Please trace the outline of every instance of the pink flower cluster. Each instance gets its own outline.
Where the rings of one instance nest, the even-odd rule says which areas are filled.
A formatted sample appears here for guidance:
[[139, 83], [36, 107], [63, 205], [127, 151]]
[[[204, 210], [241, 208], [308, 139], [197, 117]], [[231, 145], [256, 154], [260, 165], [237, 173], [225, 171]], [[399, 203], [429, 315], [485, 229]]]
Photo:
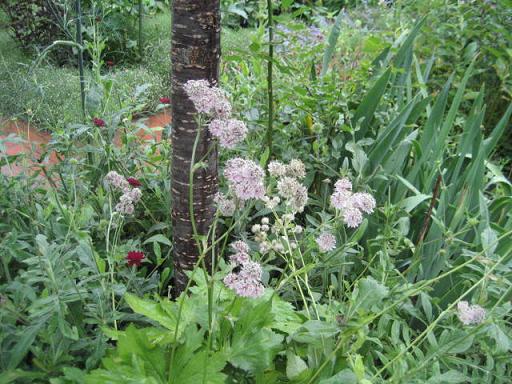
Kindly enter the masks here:
[[135, 204], [139, 202], [142, 195], [142, 191], [138, 188], [134, 188], [131, 190], [126, 192], [120, 197], [119, 202], [115, 207], [115, 210], [121, 214], [126, 215], [130, 215], [134, 213], [135, 208]]
[[202, 113], [210, 115], [214, 115], [220, 118], [228, 118], [231, 113], [231, 105], [224, 92], [219, 87], [211, 87], [209, 82], [203, 79], [201, 80], [190, 80], [185, 83], [183, 87], [187, 95], [193, 103], [198, 113]]
[[218, 139], [221, 147], [226, 148], [233, 148], [239, 143], [245, 139], [248, 131], [245, 123], [237, 119], [230, 118], [232, 107], [224, 92], [220, 88], [211, 86], [207, 80], [189, 80], [184, 86], [185, 91], [193, 103], [198, 113], [203, 113], [212, 116], [213, 120], [209, 123], [208, 128], [213, 137]]
[[465, 325], [477, 325], [483, 322], [485, 318], [486, 314], [485, 309], [478, 305], [471, 305], [466, 301], [460, 301], [457, 305], [458, 314], [459, 320]]
[[320, 234], [320, 235], [316, 240], [316, 242], [321, 252], [328, 252], [334, 250], [336, 247], [336, 239], [334, 235], [328, 232], [324, 232]]
[[233, 194], [239, 199], [243, 201], [248, 200], [252, 198], [259, 199], [263, 198], [265, 194], [264, 181], [264, 172], [262, 168], [253, 161], [244, 159], [238, 157], [236, 158], [230, 159], [226, 162], [226, 166], [224, 170], [224, 175], [229, 183], [229, 187]]
[[115, 207], [115, 210], [121, 214], [125, 215], [129, 215], [133, 214], [135, 209], [135, 205], [140, 201], [142, 194], [141, 190], [138, 188], [133, 188], [131, 186], [137, 184], [132, 181], [136, 179], [130, 178], [126, 179], [121, 175], [114, 171], [110, 171], [105, 177], [104, 179], [106, 183], [115, 189], [117, 189], [123, 192], [120, 198], [118, 203]]
[[235, 252], [235, 253], [229, 257], [233, 267], [240, 267], [240, 271], [229, 273], [223, 280], [224, 284], [229, 288], [234, 290], [237, 295], [244, 297], [256, 298], [262, 296], [264, 292], [264, 288], [261, 282], [262, 272], [261, 266], [256, 262], [250, 260], [249, 252], [250, 250], [248, 245], [242, 241], [236, 241], [230, 245]]
[[106, 183], [116, 189], [126, 192], [130, 191], [131, 187], [129, 182], [126, 178], [114, 171], [110, 171], [105, 177], [104, 180]]
[[244, 122], [236, 119], [215, 119], [210, 122], [208, 127], [211, 134], [219, 140], [220, 146], [226, 148], [230, 149], [235, 147], [239, 143], [243, 141], [247, 135], [248, 130]]
[[346, 178], [338, 180], [335, 184], [335, 190], [331, 196], [331, 205], [337, 209], [339, 209], [347, 226], [351, 228], [355, 228], [359, 226], [363, 219], [363, 213], [369, 214], [373, 212], [376, 206], [376, 202], [373, 196], [368, 193], [352, 193], [352, 183]]

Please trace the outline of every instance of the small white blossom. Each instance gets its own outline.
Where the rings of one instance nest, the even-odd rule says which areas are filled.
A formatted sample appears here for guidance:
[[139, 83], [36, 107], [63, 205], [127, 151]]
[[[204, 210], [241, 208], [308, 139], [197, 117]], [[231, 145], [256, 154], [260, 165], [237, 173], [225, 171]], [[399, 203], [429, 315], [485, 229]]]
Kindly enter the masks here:
[[224, 216], [229, 217], [233, 216], [234, 213], [236, 209], [236, 205], [233, 199], [228, 198], [227, 196], [219, 192], [215, 195], [214, 200], [221, 215]]
[[286, 173], [286, 167], [282, 162], [274, 160], [275, 161], [271, 161], [268, 165], [268, 170], [270, 175], [274, 177], [281, 177], [285, 175]]

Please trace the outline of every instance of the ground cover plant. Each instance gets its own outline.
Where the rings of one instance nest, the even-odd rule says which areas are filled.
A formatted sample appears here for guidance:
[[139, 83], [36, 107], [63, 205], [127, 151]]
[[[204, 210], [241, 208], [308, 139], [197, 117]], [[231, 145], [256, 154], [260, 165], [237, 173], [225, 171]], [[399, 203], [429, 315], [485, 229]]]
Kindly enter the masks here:
[[[281, 1], [270, 14], [267, 1], [222, 1], [224, 30], [218, 84], [204, 77], [184, 80], [181, 102], [191, 113], [187, 123], [196, 127], [186, 148], [191, 156], [179, 165], [187, 179], [183, 198], [175, 199], [176, 180], [171, 178], [181, 124], [175, 119], [158, 140], [137, 117], [170, 108], [169, 70], [170, 14], [163, 3], [144, 2], [164, 11], [146, 15], [146, 61], [108, 66], [99, 45], [86, 60], [86, 114], [81, 109], [78, 70], [20, 52], [4, 32], [2, 81], [23, 97], [5, 97], [4, 118], [28, 118], [52, 130], [52, 138], [39, 157], [27, 165], [30, 154], [7, 155], [7, 147], [22, 138], [10, 136], [0, 138], [1, 169], [24, 163], [29, 169], [16, 175], [1, 175], [0, 222], [0, 383], [19, 383], [509, 383], [512, 376], [511, 285], [512, 234], [512, 186], [507, 173], [511, 113], [508, 43], [503, 36], [492, 49], [479, 43], [491, 39], [492, 29], [506, 32], [505, 2], [443, 2], [448, 20], [433, 31], [440, 9], [427, 7], [428, 2], [347, 2], [341, 11], [336, 2]], [[193, 266], [180, 271], [185, 277], [176, 283], [176, 249], [184, 250], [171, 211], [182, 200], [181, 214], [190, 221]], [[207, 173], [218, 150], [218, 190], [212, 191], [213, 213], [210, 226], [201, 225], [206, 192], [197, 193], [197, 178]], [[32, 99], [26, 85], [34, 79], [54, 96], [43, 91]], [[470, 41], [460, 49], [455, 18], [468, 27], [461, 29]], [[475, 24], [475, 17], [486, 17], [495, 24], [486, 31]], [[42, 160], [54, 152], [60, 161], [49, 167]], [[24, 62], [33, 77], [22, 83]], [[66, 82], [75, 96], [67, 98]]]

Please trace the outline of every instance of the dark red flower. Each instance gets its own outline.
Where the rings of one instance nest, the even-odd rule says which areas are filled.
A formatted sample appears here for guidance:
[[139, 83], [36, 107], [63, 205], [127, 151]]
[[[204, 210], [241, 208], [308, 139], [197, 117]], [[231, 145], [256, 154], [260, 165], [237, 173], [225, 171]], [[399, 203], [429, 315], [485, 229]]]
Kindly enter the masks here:
[[128, 266], [140, 266], [142, 261], [143, 258], [144, 260], [144, 253], [140, 251], [129, 251], [126, 258]]
[[139, 187], [143, 184], [140, 181], [132, 177], [128, 177], [127, 179], [126, 177], [127, 182], [133, 187]]
[[110, 67], [113, 67], [114, 66], [114, 62], [111, 60], [106, 60], [106, 65]]
[[97, 117], [93, 118], [93, 120], [92, 120], [94, 125], [98, 127], [104, 127], [106, 123], [105, 122], [103, 119], [99, 118], [95, 118]]
[[170, 104], [171, 101], [169, 97], [162, 97], [159, 99], [160, 103], [165, 104]]

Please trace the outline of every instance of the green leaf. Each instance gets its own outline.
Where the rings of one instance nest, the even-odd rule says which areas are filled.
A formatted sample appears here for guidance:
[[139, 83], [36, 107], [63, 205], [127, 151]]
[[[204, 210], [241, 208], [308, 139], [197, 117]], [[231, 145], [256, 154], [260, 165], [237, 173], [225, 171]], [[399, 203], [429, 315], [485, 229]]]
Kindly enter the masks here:
[[259, 162], [261, 167], [266, 167], [266, 165], [270, 155], [270, 151], [269, 147], [266, 147], [260, 158], [260, 160]]
[[243, 307], [238, 319], [235, 323], [231, 340], [231, 345], [226, 347], [226, 353], [228, 357], [228, 361], [234, 366], [238, 368], [253, 372], [262, 371], [271, 365], [275, 356], [280, 349], [283, 336], [273, 332], [269, 327], [273, 322], [272, 307], [272, 300], [266, 300], [251, 307], [246, 303]]
[[321, 345], [324, 340], [330, 339], [340, 331], [339, 326], [324, 321], [318, 320], [309, 320], [302, 325], [291, 337], [295, 341], [311, 345]]
[[164, 244], [170, 246], [172, 246], [172, 243], [168, 238], [161, 234], [156, 234], [146, 240], [145, 240], [143, 244], [153, 243], [156, 242]]
[[356, 138], [359, 139], [365, 137], [366, 133], [369, 128], [376, 110], [388, 84], [391, 74], [391, 70], [387, 69], [381, 76], [374, 85], [368, 92], [361, 102], [354, 114], [353, 121], [357, 123], [361, 121], [361, 125], [359, 131], [356, 132]]
[[155, 339], [152, 336], [154, 328], [148, 328], [138, 329], [131, 325], [123, 332], [119, 332], [119, 338], [117, 343], [117, 347], [108, 357], [104, 358], [102, 362], [103, 368], [91, 372], [85, 379], [85, 384], [120, 384], [125, 383], [162, 384], [166, 383], [167, 370], [169, 355], [169, 349], [161, 346], [159, 342], [159, 338]]
[[292, 304], [282, 299], [277, 295], [273, 295], [272, 302], [272, 309], [273, 321], [271, 326], [273, 330], [274, 329], [290, 334], [296, 331], [302, 325], [303, 321], [297, 313], [294, 308]]
[[7, 365], [7, 369], [13, 369], [17, 367], [24, 358], [28, 352], [30, 348], [37, 336], [44, 323], [39, 323], [41, 324], [34, 325], [24, 328], [23, 332], [18, 341], [14, 347], [11, 351], [9, 355], [9, 361]]
[[337, 373], [337, 374], [330, 378], [321, 380], [318, 384], [357, 384], [358, 382], [357, 376], [349, 369], [343, 369], [343, 370]]
[[488, 226], [482, 231], [481, 236], [482, 247], [486, 257], [492, 257], [498, 245], [498, 236], [494, 230], [493, 230]]
[[359, 309], [370, 310], [374, 306], [382, 303], [382, 300], [386, 298], [389, 294], [388, 288], [378, 282], [371, 277], [366, 277], [366, 278], [359, 280], [357, 288], [353, 291], [353, 306], [354, 310]]
[[419, 195], [409, 197], [404, 199], [400, 202], [400, 207], [404, 209], [405, 211], [409, 213], [424, 201], [429, 199], [432, 197], [429, 195], [421, 194], [417, 194]]
[[490, 337], [495, 340], [496, 346], [496, 353], [505, 353], [512, 350], [512, 340], [502, 328], [497, 324], [494, 323], [489, 325], [487, 332]]
[[174, 368], [170, 378], [169, 383], [192, 384], [204, 383], [207, 384], [224, 384], [226, 381], [226, 375], [222, 373], [222, 371], [226, 364], [226, 359], [222, 353], [214, 353], [208, 355], [207, 351], [194, 352], [192, 355], [181, 353], [181, 356], [191, 357], [185, 363]]
[[345, 14], [342, 9], [337, 16], [334, 24], [329, 35], [327, 45], [324, 52], [323, 56], [322, 67], [320, 77], [324, 77], [327, 72], [330, 63], [334, 54], [339, 36], [341, 32], [341, 25]]
[[160, 304], [156, 302], [142, 299], [127, 292], [124, 297], [126, 301], [132, 310], [137, 313], [145, 316], [161, 325], [171, 331], [175, 331], [176, 327], [176, 319], [170, 316], [168, 312], [164, 310]]
[[287, 353], [287, 357], [286, 374], [288, 378], [292, 380], [298, 377], [305, 371], [308, 369], [306, 362], [289, 350]]
[[444, 384], [448, 383], [452, 384], [461, 383], [465, 383], [469, 381], [469, 378], [463, 374], [459, 372], [454, 370], [449, 371], [442, 374], [438, 374], [430, 378], [427, 382], [427, 384]]

